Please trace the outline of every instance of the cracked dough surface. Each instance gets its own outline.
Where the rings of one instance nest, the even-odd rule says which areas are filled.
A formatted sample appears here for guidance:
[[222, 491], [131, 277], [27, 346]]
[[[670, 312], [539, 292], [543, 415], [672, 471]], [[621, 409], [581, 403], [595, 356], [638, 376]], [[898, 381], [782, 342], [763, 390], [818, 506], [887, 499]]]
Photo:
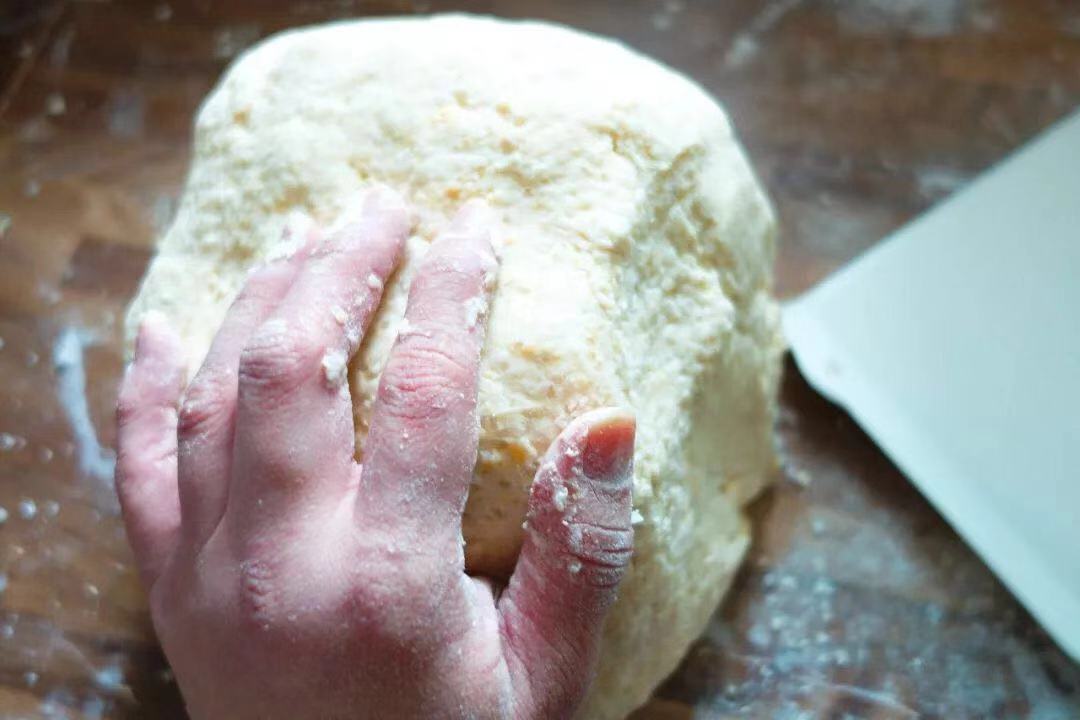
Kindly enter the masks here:
[[599, 675], [582, 717], [614, 720], [639, 705], [675, 666], [718, 605], [746, 548], [748, 535], [741, 509], [767, 481], [775, 466], [772, 433], [781, 348], [777, 307], [770, 294], [775, 218], [719, 106], [691, 81], [619, 44], [549, 24], [446, 15], [433, 18], [352, 21], [284, 33], [253, 47], [233, 65], [198, 113], [193, 163], [176, 219], [165, 235], [128, 317], [129, 338], [144, 311], [163, 310], [185, 338], [191, 368], [197, 367], [229, 303], [253, 265], [285, 249], [282, 227], [305, 217], [330, 222], [360, 188], [376, 180], [401, 191], [417, 214], [405, 264], [389, 284], [383, 308], [349, 372], [360, 449], [377, 380], [402, 316], [410, 275], [434, 234], [467, 198], [485, 197], [505, 224], [499, 247], [502, 263], [482, 366], [480, 455], [464, 521], [470, 571], [506, 576], [517, 557], [529, 482], [545, 447], [574, 415], [592, 408], [620, 403], [635, 408], [640, 422], [635, 460], [636, 553], [607, 626]]

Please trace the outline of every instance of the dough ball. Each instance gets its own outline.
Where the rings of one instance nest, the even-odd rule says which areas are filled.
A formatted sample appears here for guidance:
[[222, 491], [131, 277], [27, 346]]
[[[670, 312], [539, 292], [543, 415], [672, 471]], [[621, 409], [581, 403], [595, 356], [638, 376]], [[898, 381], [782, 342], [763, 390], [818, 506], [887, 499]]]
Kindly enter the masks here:
[[604, 720], [622, 717], [648, 697], [703, 629], [728, 586], [747, 545], [747, 526], [739, 510], [767, 481], [775, 466], [772, 433], [781, 348], [777, 307], [770, 294], [775, 218], [719, 106], [694, 83], [616, 43], [554, 25], [446, 15], [432, 18], [351, 21], [279, 34], [250, 50], [233, 65], [198, 113], [193, 163], [177, 216], [164, 238], [128, 316], [129, 337], [143, 313], [153, 308], [168, 315], [187, 343], [190, 367], [197, 367], [249, 268], [281, 250], [283, 226], [306, 217], [327, 223], [366, 185], [380, 181], [404, 194], [417, 216], [405, 263], [389, 285], [383, 307], [349, 371], [360, 453], [378, 379], [403, 314], [409, 281], [428, 244], [463, 201], [486, 198], [505, 225], [497, 242], [502, 261], [482, 364], [480, 451], [463, 525], [469, 571], [506, 577], [519, 552], [528, 488], [540, 457], [560, 429], [583, 410], [624, 404], [637, 410], [639, 429], [635, 461], [636, 553], [606, 628], [599, 676], [582, 717]]

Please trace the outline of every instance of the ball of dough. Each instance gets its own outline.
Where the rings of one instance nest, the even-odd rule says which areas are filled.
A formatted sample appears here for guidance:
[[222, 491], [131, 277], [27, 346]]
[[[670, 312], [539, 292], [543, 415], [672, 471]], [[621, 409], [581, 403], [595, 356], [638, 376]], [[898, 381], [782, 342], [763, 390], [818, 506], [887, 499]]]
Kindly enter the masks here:
[[404, 265], [389, 285], [382, 309], [349, 372], [360, 454], [378, 379], [403, 314], [409, 280], [428, 244], [464, 200], [486, 198], [504, 224], [497, 246], [502, 260], [480, 372], [480, 453], [463, 523], [469, 571], [506, 577], [519, 552], [528, 488], [540, 457], [560, 429], [582, 411], [609, 405], [630, 405], [639, 418], [634, 487], [636, 551], [605, 631], [599, 675], [582, 717], [605, 720], [624, 717], [673, 669], [715, 609], [747, 547], [747, 527], [739, 509], [766, 483], [775, 466], [772, 434], [781, 347], [777, 307], [770, 293], [776, 222], [720, 107], [694, 83], [616, 43], [548, 24], [445, 15], [436, 18], [351, 21], [279, 34], [241, 56], [197, 114], [194, 160], [176, 219], [164, 237], [127, 319], [129, 336], [146, 310], [164, 311], [184, 338], [195, 369], [250, 267], [283, 250], [283, 226], [309, 218], [328, 223], [358, 191], [375, 181], [403, 193], [417, 216]]

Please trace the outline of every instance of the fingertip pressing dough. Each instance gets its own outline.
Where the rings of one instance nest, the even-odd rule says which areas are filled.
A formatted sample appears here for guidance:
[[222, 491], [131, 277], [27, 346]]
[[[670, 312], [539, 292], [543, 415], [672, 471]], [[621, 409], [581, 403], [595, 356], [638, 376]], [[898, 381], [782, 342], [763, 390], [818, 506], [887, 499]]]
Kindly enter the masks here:
[[391, 281], [371, 332], [348, 370], [361, 453], [379, 374], [402, 320], [409, 281], [430, 240], [467, 199], [485, 198], [502, 222], [498, 245], [501, 263], [482, 363], [480, 452], [464, 522], [469, 571], [506, 577], [518, 556], [529, 484], [549, 441], [576, 415], [600, 406], [629, 405], [639, 417], [634, 488], [636, 553], [608, 622], [597, 680], [581, 717], [618, 719], [643, 702], [699, 635], [728, 586], [749, 540], [742, 508], [767, 481], [775, 466], [772, 433], [781, 348], [777, 306], [770, 294], [775, 218], [719, 106], [693, 82], [619, 44], [554, 25], [459, 16], [429, 18], [352, 21], [279, 34], [248, 51], [233, 65], [198, 113], [193, 164], [175, 221], [167, 232], [128, 315], [128, 336], [151, 308], [165, 312], [185, 340], [190, 367], [197, 367], [231, 300], [254, 265], [285, 252], [302, 232], [283, 237], [284, 226], [331, 222], [359, 191], [376, 181], [402, 192], [416, 215], [405, 263]]

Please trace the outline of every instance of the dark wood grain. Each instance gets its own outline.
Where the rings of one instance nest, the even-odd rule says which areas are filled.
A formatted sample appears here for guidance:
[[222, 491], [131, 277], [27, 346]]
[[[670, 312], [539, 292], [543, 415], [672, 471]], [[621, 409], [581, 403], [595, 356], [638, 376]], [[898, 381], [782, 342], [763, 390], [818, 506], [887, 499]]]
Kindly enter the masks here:
[[[0, 503], [7, 513], [0, 538], [0, 717], [184, 717], [178, 696], [156, 647], [116, 513], [107, 475], [113, 399], [121, 365], [118, 322], [152, 252], [152, 239], [171, 216], [187, 164], [192, 113], [230, 59], [252, 41], [286, 27], [357, 15], [457, 10], [546, 18], [615, 36], [691, 75], [723, 101], [779, 211], [783, 231], [776, 283], [782, 297], [799, 293], [988, 167], [1080, 103], [1080, 4], [1066, 0], [786, 0], [731, 2], [696, 0], [279, 1], [11, 0], [0, 6], [0, 353]], [[789, 363], [782, 393], [781, 441], [787, 462], [784, 478], [754, 505], [755, 543], [734, 590], [685, 661], [635, 720], [700, 717], [881, 718], [1080, 717], [1080, 670], [1060, 652], [1001, 585], [845, 414], [813, 393]], [[72, 430], [86, 422], [97, 438]]]

